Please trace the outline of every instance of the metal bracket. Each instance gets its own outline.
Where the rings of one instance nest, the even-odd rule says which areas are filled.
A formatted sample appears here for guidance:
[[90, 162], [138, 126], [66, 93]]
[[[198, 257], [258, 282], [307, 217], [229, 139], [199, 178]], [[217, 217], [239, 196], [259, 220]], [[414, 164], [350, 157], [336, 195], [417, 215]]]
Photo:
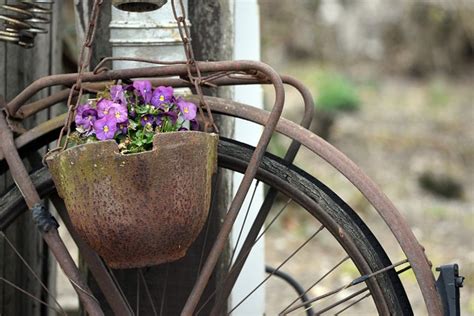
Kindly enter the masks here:
[[458, 264], [450, 264], [448, 265], [444, 265], [436, 268], [436, 271], [440, 272], [436, 285], [439, 293], [441, 297], [444, 309], [444, 316], [460, 316], [460, 292], [459, 288], [463, 287], [464, 277], [459, 275], [459, 269]]

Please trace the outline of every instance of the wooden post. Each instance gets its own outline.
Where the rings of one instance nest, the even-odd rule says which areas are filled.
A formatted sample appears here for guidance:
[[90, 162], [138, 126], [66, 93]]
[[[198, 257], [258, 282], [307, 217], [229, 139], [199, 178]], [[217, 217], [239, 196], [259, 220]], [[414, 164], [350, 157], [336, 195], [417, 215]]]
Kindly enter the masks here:
[[[60, 0], [53, 5], [52, 23], [43, 27], [49, 28], [48, 34], [39, 34], [35, 40], [35, 48], [27, 49], [8, 43], [0, 42], [0, 93], [6, 100], [10, 100], [31, 82], [43, 76], [58, 72], [57, 68], [60, 63], [60, 49], [58, 41], [57, 26], [60, 10]], [[32, 220], [30, 212], [26, 212], [6, 229], [5, 233], [38, 275], [42, 278], [44, 283], [48, 283], [49, 257], [45, 246], [38, 230]], [[32, 274], [16, 255], [4, 239], [0, 237], [0, 277], [4, 278], [43, 300], [48, 301], [48, 297], [41, 289], [40, 283], [35, 279]], [[39, 304], [5, 283], [0, 281], [0, 315], [44, 315], [47, 311], [46, 307]], [[44, 111], [24, 123], [25, 127], [29, 127], [45, 120], [49, 117], [51, 111]], [[11, 178], [8, 174], [1, 174], [0, 179], [0, 192], [3, 192], [13, 185]], [[50, 91], [46, 90], [40, 93], [37, 98], [47, 96]], [[24, 161], [34, 167], [38, 168], [37, 161]], [[0, 4], [13, 3], [16, 1], [0, 0]]]

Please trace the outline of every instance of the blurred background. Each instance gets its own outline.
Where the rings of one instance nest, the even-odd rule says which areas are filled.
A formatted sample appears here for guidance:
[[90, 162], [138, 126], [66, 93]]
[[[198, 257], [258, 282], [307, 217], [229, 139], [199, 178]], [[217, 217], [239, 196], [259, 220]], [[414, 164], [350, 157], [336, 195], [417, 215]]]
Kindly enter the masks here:
[[[435, 267], [447, 263], [459, 263], [466, 282], [461, 292], [463, 315], [474, 315], [474, 290], [472, 283], [474, 276], [474, 85], [474, 0], [434, 1], [411, 0], [401, 1], [363, 0], [354, 1], [340, 0], [260, 0], [262, 43], [262, 59], [281, 73], [293, 75], [310, 87], [316, 100], [316, 115], [313, 122], [313, 130], [344, 152], [375, 180], [408, 220]], [[322, 167], [322, 162], [303, 152], [297, 159], [297, 164], [309, 170], [341, 196], [366, 220], [385, 246], [395, 251], [396, 246], [388, 239], [385, 228], [361, 195], [331, 169]], [[302, 113], [302, 104], [296, 92], [289, 90], [284, 116], [297, 121]], [[280, 136], [272, 142], [272, 151], [280, 155], [284, 153], [288, 141]], [[298, 216], [287, 216], [281, 224], [283, 230], [298, 230]], [[267, 242], [266, 257], [278, 257], [271, 243]], [[300, 279], [305, 277], [305, 269], [294, 268]], [[414, 277], [406, 275], [404, 281], [414, 286]], [[272, 100], [272, 91], [266, 91], [268, 105]], [[283, 247], [279, 239], [274, 247]], [[412, 302], [416, 308], [421, 302]]]

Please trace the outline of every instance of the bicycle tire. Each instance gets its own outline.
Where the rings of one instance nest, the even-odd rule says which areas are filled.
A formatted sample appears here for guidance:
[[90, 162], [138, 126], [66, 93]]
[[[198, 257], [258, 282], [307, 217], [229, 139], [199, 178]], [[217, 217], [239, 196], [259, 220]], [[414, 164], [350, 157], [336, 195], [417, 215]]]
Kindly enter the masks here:
[[[276, 188], [281, 192], [302, 206], [322, 224], [326, 227], [348, 253], [361, 273], [370, 273], [391, 265], [389, 258], [378, 241], [358, 215], [336, 194], [318, 180], [294, 165], [290, 165], [279, 157], [267, 153], [259, 166], [256, 178], [268, 185]], [[374, 299], [378, 311], [385, 310], [379, 306], [383, 302], [390, 315], [413, 315], [410, 303], [399, 278], [393, 268], [369, 280], [369, 287], [372, 291], [374, 287], [378, 288], [383, 296], [381, 302]], [[219, 156], [218, 161], [219, 167], [238, 172], [245, 172], [247, 166], [253, 151], [253, 147], [233, 140], [221, 138], [219, 142]], [[26, 210], [26, 206], [19, 190], [15, 186], [3, 195], [0, 201], [0, 229], [4, 230], [22, 212]], [[33, 173], [31, 177], [41, 196], [47, 196], [55, 191], [53, 182], [46, 168], [42, 168]], [[350, 253], [349, 240], [353, 242], [357, 247], [358, 254]], [[361, 271], [363, 266], [369, 267], [371, 271]], [[360, 262], [360, 254], [365, 262]], [[345, 235], [341, 237], [341, 228]]]

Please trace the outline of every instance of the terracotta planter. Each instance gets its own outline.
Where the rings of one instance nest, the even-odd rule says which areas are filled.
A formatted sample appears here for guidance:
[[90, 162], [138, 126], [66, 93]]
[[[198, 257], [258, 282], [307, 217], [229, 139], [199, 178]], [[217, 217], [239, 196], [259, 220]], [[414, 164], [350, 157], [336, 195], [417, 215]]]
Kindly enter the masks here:
[[212, 175], [216, 170], [218, 137], [214, 134], [191, 132], [160, 133], [154, 136], [154, 150], [137, 154], [124, 155], [119, 153], [116, 141], [103, 141], [76, 146], [48, 158], [47, 163], [60, 196], [64, 200], [74, 226], [80, 236], [113, 268], [133, 268], [153, 265], [176, 260], [184, 256], [188, 248], [197, 237], [206, 219], [210, 205]]

